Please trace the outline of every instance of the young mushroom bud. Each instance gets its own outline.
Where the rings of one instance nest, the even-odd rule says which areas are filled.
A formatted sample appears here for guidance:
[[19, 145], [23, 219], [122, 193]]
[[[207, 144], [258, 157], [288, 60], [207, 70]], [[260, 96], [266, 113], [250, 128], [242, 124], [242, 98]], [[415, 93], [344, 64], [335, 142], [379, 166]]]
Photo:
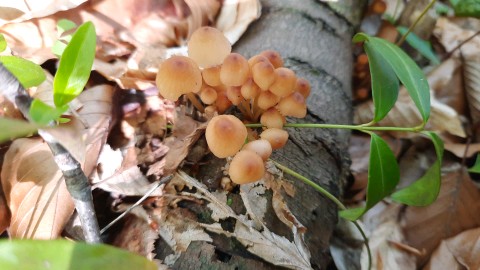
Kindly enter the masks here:
[[280, 97], [284, 97], [290, 95], [293, 91], [294, 93], [294, 88], [297, 80], [294, 72], [291, 70], [287, 68], [280, 67], [280, 68], [275, 69], [275, 80], [269, 89], [271, 92]]
[[257, 97], [260, 93], [261, 91], [259, 87], [254, 83], [252, 79], [248, 79], [247, 82], [246, 82], [242, 85], [240, 90], [243, 97], [248, 100], [248, 99], [252, 99]]
[[248, 63], [251, 69], [255, 64], [256, 64], [260, 62], [266, 62], [271, 64], [271, 62], [264, 56], [260, 55], [256, 55], [248, 59]]
[[203, 69], [202, 71], [202, 75], [203, 79], [207, 85], [212, 86], [218, 86], [222, 84], [220, 78], [220, 70], [221, 66], [220, 65], [212, 67]]
[[272, 153], [273, 150], [269, 141], [263, 139], [259, 139], [257, 140], [251, 141], [243, 146], [242, 150], [249, 150], [254, 152], [258, 154], [264, 161], [268, 160], [268, 159]]
[[237, 53], [230, 53], [224, 60], [220, 70], [220, 78], [223, 84], [227, 86], [240, 86], [246, 82], [250, 75], [250, 69], [247, 60], [241, 55]]
[[262, 159], [259, 155], [252, 151], [246, 150], [242, 150], [235, 155], [232, 160], [229, 167], [229, 171], [230, 179], [234, 182], [238, 184], [245, 184], [253, 182], [259, 180], [264, 176], [265, 172], [265, 167], [264, 163]]
[[175, 101], [183, 94], [199, 91], [202, 84], [202, 79], [200, 70], [195, 62], [190, 58], [183, 56], [173, 56], [161, 63], [156, 78], [156, 83], [161, 95], [168, 100]]
[[281, 148], [287, 143], [288, 139], [288, 132], [282, 129], [274, 128], [271, 128], [264, 130], [260, 135], [261, 138], [266, 140], [270, 142], [271, 145], [273, 150], [279, 149]]
[[283, 66], [283, 60], [281, 56], [277, 51], [271, 50], [267, 50], [262, 52], [259, 54], [267, 58], [272, 64], [275, 68], [278, 68]]
[[286, 121], [285, 116], [284, 116], [275, 108], [271, 108], [267, 110], [261, 115], [260, 122], [260, 123], [268, 128], [282, 128]]
[[231, 50], [231, 44], [221, 31], [215, 28], [206, 26], [198, 29], [192, 34], [188, 42], [188, 56], [195, 60], [200, 67], [206, 68], [218, 65], [220, 65], [226, 57], [230, 54]]
[[309, 81], [304, 78], [297, 78], [297, 80], [294, 89], [297, 93], [298, 92], [303, 95], [305, 99], [310, 95], [311, 87]]
[[292, 116], [298, 118], [303, 118], [306, 116], [307, 108], [303, 95], [297, 92], [295, 92], [290, 95], [280, 100], [280, 101], [276, 107], [280, 112], [282, 115], [287, 116]]
[[210, 105], [214, 103], [216, 101], [217, 97], [217, 91], [214, 89], [210, 87], [206, 87], [202, 89], [200, 93], [200, 98], [204, 104]]
[[275, 70], [273, 66], [270, 62], [259, 62], [252, 66], [252, 74], [254, 82], [263, 90], [268, 90], [275, 80]]
[[237, 118], [231, 115], [218, 115], [211, 119], [207, 126], [205, 136], [210, 150], [216, 157], [223, 158], [234, 155], [236, 153], [241, 149], [247, 136], [247, 130], [244, 124]]
[[265, 110], [276, 105], [280, 100], [280, 98], [271, 92], [269, 91], [262, 91], [258, 97], [257, 99], [257, 103], [258, 107], [264, 110]]
[[226, 95], [228, 99], [232, 102], [232, 104], [236, 106], [241, 103], [244, 99], [242, 95], [241, 94], [241, 87], [231, 86], [226, 88]]

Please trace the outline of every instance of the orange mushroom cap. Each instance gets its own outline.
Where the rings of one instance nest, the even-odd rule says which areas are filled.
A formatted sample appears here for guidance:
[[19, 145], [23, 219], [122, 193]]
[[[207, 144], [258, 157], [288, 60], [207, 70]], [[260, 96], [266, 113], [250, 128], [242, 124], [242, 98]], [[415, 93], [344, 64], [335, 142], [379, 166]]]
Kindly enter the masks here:
[[261, 157], [256, 153], [252, 151], [248, 150], [242, 150], [235, 155], [230, 164], [229, 169], [229, 174], [232, 181], [238, 184], [244, 184], [254, 182], [261, 179], [265, 173], [265, 166], [263, 161]]
[[247, 130], [244, 124], [237, 118], [231, 115], [218, 115], [211, 119], [207, 126], [205, 135], [209, 148], [214, 155], [220, 158], [224, 158], [233, 155], [239, 151], [243, 145], [247, 136]]
[[202, 83], [202, 79], [200, 70], [195, 62], [190, 58], [183, 56], [173, 56], [161, 63], [156, 78], [156, 83], [160, 93], [164, 98], [175, 101], [183, 94], [191, 92], [197, 92], [200, 90]]
[[221, 31], [215, 28], [206, 26], [198, 29], [192, 34], [188, 42], [188, 54], [191, 58], [197, 62], [200, 67], [206, 68], [218, 65], [222, 63], [225, 58], [231, 51], [231, 44]]
[[260, 135], [261, 138], [266, 140], [270, 142], [271, 145], [273, 150], [279, 149], [281, 148], [287, 143], [288, 139], [288, 132], [282, 129], [274, 128], [271, 128], [264, 130]]

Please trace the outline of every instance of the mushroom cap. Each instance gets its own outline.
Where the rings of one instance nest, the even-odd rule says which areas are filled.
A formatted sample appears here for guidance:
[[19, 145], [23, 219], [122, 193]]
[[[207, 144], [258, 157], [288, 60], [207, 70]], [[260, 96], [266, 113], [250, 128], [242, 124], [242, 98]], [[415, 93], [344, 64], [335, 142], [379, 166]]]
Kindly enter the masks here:
[[283, 66], [283, 60], [279, 52], [278, 52], [274, 50], [265, 50], [260, 53], [260, 55], [266, 57], [272, 64], [275, 68], [278, 68]]
[[215, 105], [219, 114], [221, 114], [225, 112], [226, 110], [232, 106], [232, 102], [228, 99], [226, 92], [226, 89], [223, 89], [219, 87], [220, 88], [216, 88], [217, 92], [217, 98], [215, 102]]
[[247, 137], [247, 130], [244, 124], [237, 118], [231, 115], [218, 115], [211, 119], [207, 126], [205, 135], [206, 137], [207, 143], [212, 153], [219, 158], [223, 158], [234, 155], [236, 153], [241, 149]]
[[279, 149], [281, 148], [287, 143], [288, 139], [288, 132], [282, 129], [274, 128], [271, 128], [264, 130], [260, 135], [261, 138], [266, 140], [270, 142], [271, 145], [273, 150]]
[[238, 184], [244, 184], [254, 182], [261, 179], [265, 173], [265, 167], [264, 163], [262, 159], [259, 155], [252, 151], [248, 150], [242, 150], [235, 155], [232, 160], [229, 167], [229, 174], [232, 181]]
[[248, 150], [253, 151], [256, 153], [265, 161], [269, 158], [272, 153], [273, 150], [269, 141], [263, 139], [259, 139], [257, 140], [251, 141], [244, 145], [242, 149], [243, 150]]
[[275, 69], [273, 65], [269, 62], [264, 61], [260, 61], [252, 66], [252, 76], [255, 83], [263, 90], [267, 90], [274, 83], [275, 79]]
[[217, 97], [217, 92], [214, 88], [210, 87], [205, 87], [201, 90], [200, 94], [200, 98], [204, 104], [210, 105], [214, 103], [216, 101]]
[[183, 94], [191, 92], [197, 92], [201, 89], [202, 81], [201, 72], [197, 64], [190, 58], [183, 56], [173, 56], [161, 63], [156, 78], [156, 84], [160, 93], [164, 98], [175, 101]]
[[260, 94], [261, 90], [253, 81], [252, 79], [248, 79], [241, 87], [241, 90], [240, 90], [243, 97], [248, 100], [248, 99], [252, 99], [257, 97]]
[[297, 93], [298, 92], [303, 95], [305, 99], [310, 95], [311, 87], [309, 81], [304, 78], [297, 78], [296, 83], [294, 89]]
[[203, 69], [202, 72], [202, 76], [206, 84], [210, 86], [218, 86], [222, 84], [220, 78], [220, 70], [221, 66], [219, 65]]
[[262, 91], [257, 98], [257, 103], [258, 107], [264, 110], [265, 110], [276, 105], [280, 100], [280, 98], [271, 92], [267, 90], [268, 91]]
[[264, 112], [263, 113], [260, 118], [260, 123], [268, 128], [282, 128], [286, 121], [285, 117], [275, 108], [270, 108]]
[[250, 75], [250, 68], [246, 59], [241, 55], [237, 53], [230, 53], [224, 60], [221, 67], [220, 72], [220, 78], [223, 84], [227, 86], [240, 86], [246, 82]]
[[200, 67], [206, 68], [218, 65], [222, 63], [224, 59], [231, 51], [231, 44], [221, 31], [215, 28], [206, 26], [200, 28], [193, 32], [188, 42], [188, 55], [197, 62]]
[[292, 116], [298, 118], [303, 118], [306, 116], [307, 108], [304, 96], [298, 92], [295, 92], [290, 95], [280, 100], [276, 107], [280, 112], [282, 115], [287, 116]]
[[226, 90], [226, 95], [228, 99], [232, 102], [232, 104], [236, 106], [241, 103], [244, 99], [241, 93], [241, 88], [236, 86], [228, 86]]
[[280, 97], [284, 97], [290, 95], [293, 91], [294, 93], [294, 89], [296, 82], [296, 76], [294, 72], [290, 69], [282, 67], [275, 69], [275, 80], [271, 86], [269, 88], [270, 91], [276, 95]]

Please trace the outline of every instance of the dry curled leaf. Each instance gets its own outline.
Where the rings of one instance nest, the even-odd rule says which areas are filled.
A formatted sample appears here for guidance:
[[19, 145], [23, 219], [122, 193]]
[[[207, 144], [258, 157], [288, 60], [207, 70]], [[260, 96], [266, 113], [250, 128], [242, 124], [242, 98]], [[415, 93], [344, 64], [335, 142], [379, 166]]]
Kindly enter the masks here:
[[480, 228], [470, 229], [459, 234], [454, 237], [443, 240], [439, 247], [434, 252], [428, 264], [424, 269], [426, 270], [443, 269], [467, 269], [471, 270], [476, 269], [480, 269], [480, 257], [478, 256], [480, 253]]
[[478, 125], [480, 121], [480, 57], [475, 58], [466, 59], [464, 63], [464, 75], [465, 91], [466, 91], [470, 114], [474, 126]]
[[52, 239], [58, 237], [71, 215], [74, 209], [73, 201], [66, 188], [61, 171], [58, 168], [48, 145], [40, 139], [18, 139], [13, 142], [5, 157], [3, 164], [1, 179], [6, 199], [12, 215], [9, 232], [12, 237], [17, 238], [29, 238]]
[[241, 36], [246, 30], [249, 25], [255, 20], [259, 18], [261, 14], [261, 5], [259, 0], [231, 0], [223, 2], [221, 10], [215, 25], [215, 27], [221, 30], [230, 42], [232, 44], [239, 40]]
[[[446, 50], [448, 52], [452, 51], [462, 42], [474, 36], [476, 31], [478, 30], [478, 26], [472, 26], [473, 29], [462, 28], [455, 20], [445, 17], [441, 17], [437, 20], [435, 28], [433, 33]], [[476, 35], [475, 37], [468, 42], [462, 45], [461, 49], [455, 51], [453, 55], [457, 57], [461, 54], [463, 58], [468, 59], [478, 57], [478, 53], [480, 50], [480, 36]], [[473, 22], [476, 20], [472, 18]], [[475, 22], [471, 23], [475, 25]], [[473, 30], [477, 27], [477, 30]]]

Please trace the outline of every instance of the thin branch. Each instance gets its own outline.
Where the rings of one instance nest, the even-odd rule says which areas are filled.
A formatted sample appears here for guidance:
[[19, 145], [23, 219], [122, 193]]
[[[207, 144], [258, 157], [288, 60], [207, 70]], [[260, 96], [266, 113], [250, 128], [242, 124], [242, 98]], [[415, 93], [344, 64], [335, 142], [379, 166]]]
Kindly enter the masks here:
[[[98, 223], [96, 218], [91, 190], [87, 177], [81, 169], [81, 164], [52, 136], [47, 132], [43, 130], [39, 130], [39, 134], [47, 143], [51, 150], [55, 160], [64, 177], [67, 188], [73, 199], [75, 206], [80, 218], [86, 242], [91, 243], [101, 243]], [[25, 118], [29, 119], [29, 112], [32, 99], [14, 76], [0, 63], [0, 79], [2, 86], [0, 93], [17, 106], [17, 108], [21, 111]]]

